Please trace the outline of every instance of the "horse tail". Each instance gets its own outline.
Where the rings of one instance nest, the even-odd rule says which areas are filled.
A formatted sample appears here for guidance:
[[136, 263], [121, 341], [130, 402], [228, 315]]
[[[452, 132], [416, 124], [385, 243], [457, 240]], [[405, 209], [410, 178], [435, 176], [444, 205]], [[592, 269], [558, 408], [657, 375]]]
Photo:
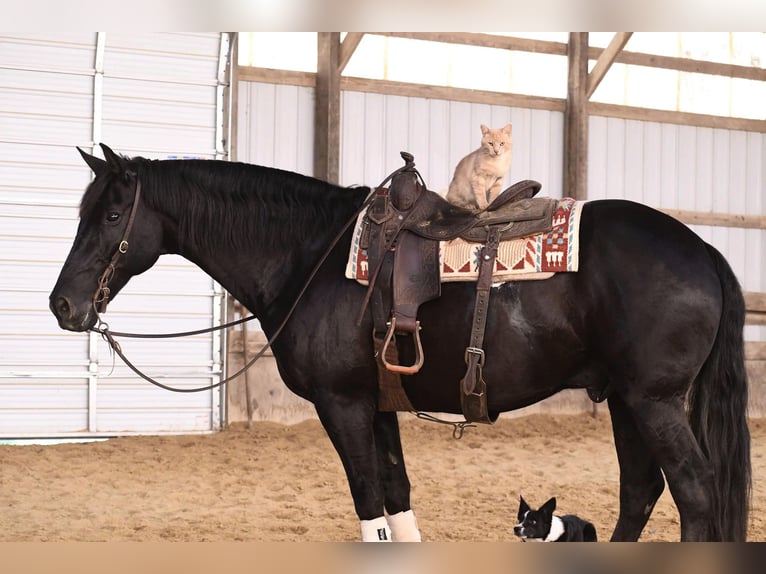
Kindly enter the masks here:
[[748, 382], [745, 366], [743, 334], [745, 315], [745, 303], [741, 288], [731, 268], [717, 249], [707, 245], [721, 283], [722, 293], [722, 310], [718, 331], [710, 353], [691, 387], [688, 399], [688, 410], [690, 425], [702, 451], [714, 470], [713, 503], [709, 533], [712, 540], [746, 541], [751, 491], [750, 435], [747, 424]]

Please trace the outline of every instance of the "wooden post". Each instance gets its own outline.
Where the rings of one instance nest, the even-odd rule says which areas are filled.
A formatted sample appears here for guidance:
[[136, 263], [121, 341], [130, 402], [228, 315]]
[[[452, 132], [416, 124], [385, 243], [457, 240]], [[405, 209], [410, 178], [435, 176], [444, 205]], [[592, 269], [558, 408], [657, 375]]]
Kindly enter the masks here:
[[318, 38], [317, 71], [315, 97], [314, 173], [315, 177], [337, 184], [339, 180], [340, 146], [340, 32], [318, 32]]
[[564, 159], [564, 195], [580, 200], [587, 200], [588, 117], [588, 101], [587, 96], [588, 74], [588, 33], [571, 32], [569, 37], [568, 50], [569, 73], [568, 78], [568, 91], [565, 112]]

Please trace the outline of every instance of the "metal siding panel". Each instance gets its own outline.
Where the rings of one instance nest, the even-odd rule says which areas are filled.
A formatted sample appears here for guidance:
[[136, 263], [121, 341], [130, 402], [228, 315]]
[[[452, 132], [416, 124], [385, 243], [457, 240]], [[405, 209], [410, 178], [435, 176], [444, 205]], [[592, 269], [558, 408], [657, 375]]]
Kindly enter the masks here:
[[677, 126], [663, 123], [660, 127], [661, 135], [661, 176], [660, 180], [661, 184], [660, 203], [658, 207], [665, 208], [677, 208], [677, 183], [678, 151], [678, 137]]
[[643, 187], [643, 201], [648, 205], [655, 207], [661, 205], [661, 168], [662, 160], [661, 153], [662, 149], [661, 144], [661, 132], [658, 124], [654, 124], [646, 122], [643, 125], [644, 129], [643, 134], [643, 163], [642, 167]]
[[364, 164], [365, 149], [364, 140], [364, 108], [364, 93], [344, 91], [341, 95], [340, 158], [340, 184], [345, 185], [376, 185], [365, 181]]
[[548, 151], [549, 155], [549, 176], [547, 181], [541, 183], [547, 187], [549, 196], [561, 198], [563, 195], [563, 160], [564, 146], [563, 142], [564, 126], [564, 114], [561, 112], [550, 112], [551, 145]]
[[275, 128], [276, 92], [276, 86], [265, 84], [257, 84], [255, 87], [254, 114], [251, 114], [251, 134], [255, 139], [255, 143], [251, 150], [250, 162], [266, 166], [273, 166], [275, 160], [274, 153], [274, 143], [277, 136]]
[[[212, 392], [179, 397], [166, 393], [158, 401], [157, 390], [128, 372], [126, 366], [115, 364], [115, 373], [124, 372], [134, 391], [118, 406], [89, 431], [89, 401], [100, 397], [91, 393], [88, 381], [90, 336], [61, 331], [47, 308], [48, 293], [69, 250], [77, 223], [77, 205], [91, 176], [73, 146], [91, 144], [95, 35], [44, 35], [10, 39], [0, 37], [3, 71], [0, 81], [0, 129], [2, 133], [0, 175], [0, 294], [3, 317], [0, 334], [0, 434], [10, 436], [122, 431], [139, 432], [210, 430], [214, 425]], [[163, 158], [170, 152], [187, 151], [203, 157], [214, 149], [218, 34], [196, 35], [153, 34], [140, 38], [128, 34], [122, 37], [127, 48], [111, 59], [112, 71], [129, 79], [108, 78], [105, 84], [105, 118], [112, 123], [106, 131], [117, 151], [143, 150], [150, 144], [153, 149], [141, 155]], [[131, 282], [109, 310], [114, 329], [145, 331], [186, 330], [212, 324], [217, 298], [212, 280], [189, 262], [177, 256], [165, 257], [150, 271]], [[170, 373], [182, 384], [198, 386], [212, 382], [213, 337], [209, 336], [163, 345], [145, 341], [130, 341], [137, 357]], [[113, 367], [109, 352], [101, 341], [99, 375], [105, 374]], [[114, 67], [120, 58], [137, 57], [118, 70]], [[174, 70], [182, 84], [167, 83]]]
[[432, 181], [430, 165], [430, 116], [428, 111], [429, 105], [427, 99], [409, 97], [407, 110], [408, 116], [407, 139], [409, 143], [409, 151], [415, 156], [418, 169], [431, 189], [442, 190], [447, 188], [449, 180]]
[[237, 87], [238, 91], [237, 102], [237, 127], [236, 132], [237, 136], [236, 147], [236, 161], [249, 163], [251, 154], [251, 143], [252, 139], [251, 132], [251, 121], [253, 104], [252, 100], [253, 96], [253, 82], [248, 82], [240, 81]]
[[642, 177], [643, 175], [643, 129], [642, 122], [631, 120], [625, 121], [624, 180], [624, 198], [633, 201], [640, 202], [644, 202], [643, 191], [644, 185]]
[[514, 145], [513, 150], [514, 154], [511, 163], [509, 180], [516, 181], [530, 178], [531, 169], [532, 141], [531, 110], [519, 108], [512, 108], [510, 121], [513, 125], [513, 132], [514, 140], [519, 145]]
[[726, 213], [729, 211], [729, 189], [730, 167], [729, 161], [730, 155], [730, 131], [715, 129], [713, 136], [714, 160], [713, 167], [713, 211], [717, 212]]
[[599, 200], [607, 197], [607, 189], [606, 178], [608, 170], [607, 161], [607, 119], [599, 116], [590, 116], [589, 121], [588, 160], [588, 200]]
[[364, 126], [364, 138], [356, 142], [349, 142], [353, 145], [358, 145], [364, 148], [364, 181], [364, 185], [376, 186], [388, 173], [384, 173], [385, 153], [385, 99], [383, 95], [368, 93], [364, 95], [364, 114], [362, 122]]
[[314, 159], [313, 152], [314, 148], [315, 118], [315, 97], [313, 88], [298, 87], [298, 95], [297, 110], [299, 121], [297, 139], [297, 160], [296, 171], [309, 176], [314, 176]]
[[[550, 134], [550, 120], [551, 116], [550, 112], [542, 110], [532, 110], [531, 117], [530, 150], [530, 169], [526, 178], [538, 181], [544, 185], [549, 172], [550, 152], [551, 147]], [[512, 183], [509, 173], [504, 180], [504, 187]]]
[[105, 78], [109, 76], [134, 77], [163, 82], [172, 82], [192, 84], [214, 85], [217, 75], [217, 48], [215, 54], [199, 55], [156, 51], [147, 53], [138, 40], [128, 47], [115, 46], [112, 34], [107, 33], [106, 40], [106, 48], [104, 60], [104, 72]]
[[750, 132], [747, 135], [746, 164], [746, 181], [745, 186], [747, 190], [746, 209], [747, 213], [766, 214], [766, 134], [761, 134]]
[[275, 106], [274, 117], [275, 125], [280, 127], [275, 129], [274, 148], [274, 167], [291, 171], [296, 171], [297, 161], [297, 148], [296, 144], [300, 127], [298, 123], [297, 104], [297, 88], [293, 86], [276, 86], [275, 93]]
[[[495, 128], [501, 128], [512, 121], [513, 112], [511, 107], [495, 105], [489, 105], [489, 122], [484, 122]], [[472, 104], [478, 110], [484, 110], [486, 106], [482, 104]]]
[[[108, 45], [114, 48], [152, 51], [160, 53], [169, 52], [179, 55], [186, 55], [196, 58], [209, 60], [217, 54], [220, 38], [219, 33], [200, 33], [180, 32], [158, 33], [131, 33], [110, 32], [108, 38]], [[200, 77], [212, 77], [208, 74]]]
[[74, 33], [64, 35], [40, 34], [19, 34], [5, 33], [0, 36], [0, 52], [2, 56], [1, 65], [16, 68], [38, 69], [42, 68], [62, 70], [66, 72], [78, 71], [86, 73], [93, 68], [95, 52], [95, 33], [90, 32]]
[[678, 196], [678, 209], [692, 209], [694, 206], [695, 198], [696, 168], [695, 161], [697, 145], [697, 133], [695, 128], [688, 126], [681, 126], [678, 132], [678, 187], [676, 192]]
[[606, 179], [606, 197], [611, 198], [625, 198], [624, 183], [625, 155], [625, 120], [611, 118], [607, 118], [607, 140], [606, 161], [608, 168]]
[[695, 188], [694, 203], [688, 207], [701, 211], [713, 211], [713, 197], [714, 191], [712, 174], [715, 158], [713, 152], [713, 130], [708, 128], [696, 128], [696, 149], [694, 165], [695, 165]]
[[442, 100], [429, 100], [428, 110], [429, 122], [429, 147], [428, 151], [429, 177], [426, 181], [430, 189], [447, 189], [451, 178], [453, 166], [450, 162], [449, 155], [449, 113], [450, 102]]
[[[501, 128], [512, 122], [512, 108], [505, 106], [490, 105], [489, 108], [490, 116], [489, 125], [494, 128]], [[516, 181], [513, 176], [513, 164], [515, 160], [515, 155], [512, 155], [511, 165], [507, 173], [503, 179], [503, 190]], [[514, 126], [512, 129], [512, 154], [515, 154], [516, 131]], [[519, 179], [535, 178], [532, 175], [528, 175]], [[484, 109], [485, 106], [476, 104], [479, 109]]]
[[741, 131], [730, 131], [730, 150], [728, 161], [730, 168], [728, 188], [728, 212], [735, 213], [741, 214], [746, 212], [748, 191], [746, 187], [747, 177], [747, 140], [746, 133]]
[[446, 186], [433, 189], [446, 195], [458, 163], [464, 157], [480, 146], [482, 136], [480, 129], [480, 123], [490, 124], [489, 119], [485, 117], [478, 121], [474, 117], [475, 111], [472, 104], [461, 102], [450, 102], [448, 128], [449, 132], [448, 145], [448, 160], [449, 172]]
[[[413, 151], [409, 142], [408, 121], [409, 111], [408, 98], [403, 96], [387, 96], [384, 101], [385, 109], [385, 150], [382, 158], [384, 174], [388, 174], [402, 165], [400, 151], [406, 151], [415, 154], [415, 162], [419, 170], [419, 157]], [[371, 187], [379, 182], [367, 182]]]

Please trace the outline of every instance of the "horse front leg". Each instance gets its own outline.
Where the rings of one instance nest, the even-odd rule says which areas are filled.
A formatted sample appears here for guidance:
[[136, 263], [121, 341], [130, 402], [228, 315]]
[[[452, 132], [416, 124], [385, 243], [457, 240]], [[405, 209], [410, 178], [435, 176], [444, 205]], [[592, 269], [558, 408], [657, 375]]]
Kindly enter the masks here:
[[323, 395], [315, 400], [315, 405], [319, 418], [340, 458], [346, 473], [356, 513], [359, 518], [363, 542], [383, 542], [391, 540], [391, 533], [384, 513], [385, 493], [380, 473], [380, 460], [376, 448], [373, 424], [376, 414], [375, 401], [355, 400], [333, 394]]
[[410, 484], [406, 471], [401, 442], [397, 412], [377, 412], [374, 419], [374, 435], [380, 473], [384, 488], [385, 509], [388, 515], [388, 524], [391, 530], [392, 538], [394, 542], [421, 542], [421, 537], [414, 514], [410, 506]]

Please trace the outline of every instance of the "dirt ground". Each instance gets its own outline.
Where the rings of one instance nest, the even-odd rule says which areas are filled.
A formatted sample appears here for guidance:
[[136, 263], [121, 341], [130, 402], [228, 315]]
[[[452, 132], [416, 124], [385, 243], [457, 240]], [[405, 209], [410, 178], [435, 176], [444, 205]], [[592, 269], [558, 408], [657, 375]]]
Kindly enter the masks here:
[[[115, 438], [101, 442], [53, 445], [0, 446], [0, 541], [358, 541], [359, 528], [341, 464], [317, 420], [290, 426], [259, 422], [250, 429], [230, 430], [210, 435]], [[494, 425], [467, 429], [462, 440], [453, 440], [450, 427], [423, 421], [401, 414], [405, 458], [412, 486], [412, 503], [425, 541], [512, 541], [519, 494], [535, 506], [556, 495], [560, 513], [577, 513], [595, 523], [601, 541], [609, 538], [618, 513], [618, 470], [608, 417], [535, 415], [512, 419], [501, 419]], [[766, 419], [751, 420], [753, 477], [753, 501], [749, 539], [766, 542]], [[673, 541], [679, 538], [679, 519], [666, 488], [641, 538], [646, 541]]]

